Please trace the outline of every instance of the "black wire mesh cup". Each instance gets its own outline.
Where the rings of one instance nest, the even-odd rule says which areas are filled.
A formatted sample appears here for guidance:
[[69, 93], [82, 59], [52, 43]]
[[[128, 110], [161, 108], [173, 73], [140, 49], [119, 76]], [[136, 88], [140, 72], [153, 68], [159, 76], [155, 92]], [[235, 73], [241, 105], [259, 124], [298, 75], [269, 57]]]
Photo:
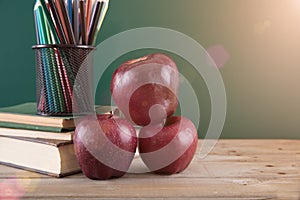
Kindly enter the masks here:
[[36, 63], [36, 86], [37, 108], [37, 114], [49, 116], [61, 116], [82, 115], [94, 112], [93, 83], [94, 47], [90, 46], [62, 45], [37, 45], [32, 47], [35, 51]]

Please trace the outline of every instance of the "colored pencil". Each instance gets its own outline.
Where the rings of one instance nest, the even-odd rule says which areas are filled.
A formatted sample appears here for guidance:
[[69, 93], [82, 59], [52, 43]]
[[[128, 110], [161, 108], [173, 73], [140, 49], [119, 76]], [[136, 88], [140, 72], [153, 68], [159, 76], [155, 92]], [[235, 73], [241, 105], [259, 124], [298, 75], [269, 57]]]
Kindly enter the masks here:
[[35, 26], [36, 38], [37, 44], [40, 44], [40, 37], [38, 23], [39, 18], [38, 20], [37, 15], [35, 11], [34, 12], [34, 18]]
[[[46, 52], [42, 55], [44, 56], [47, 55], [47, 58], [45, 58], [47, 68], [48, 72], [49, 81], [52, 94], [53, 107], [54, 107], [55, 111], [61, 110], [63, 105], [62, 96], [62, 91], [59, 82], [56, 61], [54, 57], [54, 54], [53, 49], [45, 49], [42, 51]], [[45, 23], [45, 29], [48, 42], [48, 44], [57, 44], [56, 38], [52, 37], [51, 30], [47, 23], [46, 25]], [[46, 16], [42, 9], [41, 11], [41, 17], [42, 15], [41, 21], [44, 22], [46, 21]]]
[[72, 20], [73, 16], [73, 5], [72, 0], [66, 0], [66, 4], [65, 4], [67, 9], [70, 21], [70, 22], [74, 21]]
[[63, 83], [62, 75], [59, 69], [59, 64], [57, 61], [56, 52], [57, 52], [55, 48], [50, 48], [49, 51], [49, 57], [51, 61], [51, 63], [53, 67], [52, 72], [52, 76], [54, 87], [56, 92], [56, 96], [55, 98], [57, 101], [57, 111], [64, 112], [64, 111], [66, 108], [66, 103], [64, 99], [65, 93], [64, 94], [65, 87]]
[[61, 112], [64, 112], [66, 109], [68, 113], [70, 105], [69, 97], [70, 95], [67, 90], [68, 90], [66, 80], [63, 69], [64, 67], [62, 64], [62, 59], [60, 54], [59, 49], [55, 48], [50, 50], [52, 50], [52, 55], [56, 56], [54, 58], [55, 61], [54, 64], [57, 71], [56, 73], [58, 74], [59, 78], [59, 80], [57, 80], [57, 84], [60, 88], [61, 93], [59, 94], [58, 95], [59, 100], [60, 98]]
[[100, 1], [98, 0], [95, 4], [93, 12], [91, 19], [92, 19], [90, 25], [88, 35], [88, 45], [92, 45], [94, 40], [94, 37], [96, 33], [96, 31], [100, 16], [103, 5], [104, 4], [103, 1]]
[[64, 18], [62, 12], [61, 6], [59, 1], [61, 0], [55, 0], [55, 6], [59, 16], [63, 29], [64, 32], [66, 37], [67, 43], [68, 45], [70, 42], [69, 35], [67, 33], [66, 23]]
[[[93, 7], [94, 0], [80, 0], [37, 0], [34, 9], [34, 15], [36, 35], [37, 44], [43, 45], [52, 44], [71, 44], [94, 45], [107, 11], [109, 0], [97, 0]], [[79, 69], [78, 56], [63, 48], [54, 47], [39, 48], [38, 52], [37, 63], [39, 63], [40, 75], [43, 82], [40, 87], [41, 93], [39, 98], [38, 107], [39, 111], [47, 113], [48, 112], [55, 114], [72, 113], [72, 97], [75, 96], [80, 99], [75, 100], [79, 109], [89, 109], [92, 97], [86, 89], [91, 87], [86, 80], [91, 75], [79, 73]], [[74, 86], [76, 80], [78, 80], [79, 87]], [[78, 53], [82, 51], [80, 49]]]
[[41, 39], [40, 43], [43, 44], [49, 44], [51, 43], [50, 40], [49, 32], [47, 31], [46, 26], [47, 26], [44, 17], [43, 9], [40, 1], [38, 0], [35, 6], [36, 13], [39, 19], [38, 22], [39, 20], [40, 39]]
[[67, 39], [65, 33], [63, 29], [62, 23], [59, 16], [58, 12], [55, 5], [54, 0], [48, 0], [50, 5], [51, 12], [53, 16], [54, 22], [55, 20], [56, 28], [58, 33], [59, 39], [60, 37], [61, 44], [67, 44]]
[[79, 2], [80, 8], [80, 17], [81, 31], [82, 45], [86, 45], [87, 44], [86, 39], [86, 31], [85, 16], [85, 4], [84, 0], [80, 0]]
[[[42, 66], [40, 66], [43, 72], [42, 71], [44, 82], [45, 80], [45, 90], [47, 98], [47, 105], [49, 105], [49, 109], [53, 111], [54, 110], [53, 99], [53, 90], [51, 84], [51, 80], [49, 72], [49, 65], [48, 60], [44, 57], [46, 56], [42, 56], [42, 60], [40, 60], [40, 64], [41, 62]], [[45, 22], [44, 17], [43, 10], [41, 6], [41, 2], [38, 0], [37, 0], [35, 5], [34, 10], [36, 14], [38, 21], [38, 27], [39, 32], [40, 44], [49, 44], [48, 38], [50, 38], [47, 35]], [[46, 49], [42, 49], [42, 55], [46, 53], [47, 53]]]
[[[82, 44], [91, 45], [95, 45], [96, 41], [108, 9], [109, 0], [87, 0], [83, 10], [79, 4], [83, 4], [85, 2], [82, 0], [39, 0], [41, 6], [43, 10], [44, 19], [47, 24], [49, 29], [51, 40], [53, 40], [53, 44], [80, 44], [80, 39], [82, 40]], [[81, 26], [85, 23], [85, 27]], [[86, 36], [83, 40], [82, 36]], [[81, 17], [84, 20], [80, 20]], [[52, 43], [49, 40], [48, 43]], [[92, 2], [97, 1], [94, 3]]]
[[64, 0], [55, 0], [55, 5], [61, 21], [63, 28], [64, 31], [67, 39], [67, 43], [70, 44], [75, 44], [74, 39], [75, 41], [74, 35], [72, 35], [73, 32], [71, 28], [70, 22], [65, 5], [66, 4], [62, 1]]
[[79, 0], [74, 0], [73, 7], [73, 24], [72, 22], [73, 26], [74, 35], [76, 43], [77, 44], [79, 44], [80, 38], [80, 23], [79, 6]]
[[59, 51], [58, 49], [54, 49], [56, 50], [56, 54], [58, 63], [59, 70], [61, 74], [61, 84], [63, 85], [65, 101], [67, 112], [71, 112], [72, 108], [72, 98], [71, 100], [72, 94], [72, 87], [70, 82], [68, 73], [66, 69], [67, 66], [65, 65], [63, 61], [62, 56], [65, 56], [63, 52], [64, 51]]
[[[50, 86], [48, 80], [49, 80], [47, 76], [47, 66], [46, 66], [43, 64], [41, 65], [43, 66], [38, 66], [40, 70], [40, 75], [42, 76], [41, 78], [45, 81], [43, 87], [42, 85], [40, 97], [41, 95], [41, 101], [45, 101], [47, 102], [47, 105], [50, 101], [49, 100], [50, 95], [51, 97], [50, 90]], [[43, 31], [41, 22], [40, 15], [38, 7], [40, 4], [39, 0], [37, 0], [35, 5], [34, 8], [34, 13], [36, 17], [36, 21], [37, 33], [39, 40], [38, 44], [45, 44]], [[41, 63], [45, 63], [44, 58], [43, 56], [42, 59], [39, 55], [37, 58], [37, 63]], [[38, 106], [43, 106], [44, 104], [41, 102], [42, 103]], [[46, 99], [42, 99], [43, 95], [45, 98]], [[52, 107], [49, 107], [49, 109], [52, 109]]]
[[[45, 50], [47, 55], [49, 59], [45, 59], [48, 71], [50, 85], [52, 93], [52, 99], [54, 106], [53, 106], [55, 110], [61, 110], [63, 105], [62, 96], [62, 91], [60, 87], [59, 80], [56, 63], [53, 52], [53, 49], [49, 49], [49, 53]], [[48, 21], [48, 23], [45, 24], [46, 37], [48, 42], [48, 44], [57, 44], [58, 42], [56, 37], [53, 37], [53, 31], [49, 25], [49, 22], [47, 15], [48, 10], [45, 12], [44, 6], [40, 11], [41, 15], [41, 21], [44, 22]]]
[[62, 14], [62, 16], [65, 22], [66, 27], [66, 31], [69, 36], [70, 41], [68, 42], [71, 44], [76, 44], [75, 41], [75, 39], [73, 31], [71, 26], [71, 22], [69, 16], [64, 2], [62, 1], [64, 0], [55, 0], [57, 1], [61, 2], [60, 3]]
[[[93, 1], [91, 0], [86, 0], [86, 11], [85, 9], [86, 17], [86, 30], [89, 30], [89, 28], [91, 20], [91, 14], [93, 5]], [[89, 38], [85, 39], [88, 40], [88, 39]]]
[[50, 31], [49, 29], [49, 31], [53, 37], [53, 39], [56, 43], [60, 43], [60, 41], [58, 35], [56, 31], [56, 29], [51, 17], [50, 13], [46, 4], [45, 0], [40, 0], [41, 5], [43, 10], [44, 20], [49, 26]]
[[100, 18], [97, 25], [97, 29], [95, 33], [94, 38], [91, 44], [94, 45], [95, 45], [97, 37], [99, 33], [103, 23], [105, 17], [108, 9], [109, 4], [109, 0], [103, 0], [103, 6], [101, 10], [100, 17]]

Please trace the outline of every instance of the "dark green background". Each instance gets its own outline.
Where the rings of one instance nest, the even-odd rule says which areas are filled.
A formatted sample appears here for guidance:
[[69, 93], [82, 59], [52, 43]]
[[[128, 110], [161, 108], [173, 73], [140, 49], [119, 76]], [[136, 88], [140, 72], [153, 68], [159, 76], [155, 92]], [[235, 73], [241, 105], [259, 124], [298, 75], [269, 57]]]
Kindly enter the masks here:
[[[288, 0], [284, 1], [276, 0], [185, 0], [111, 0], [110, 7], [100, 35], [98, 39], [98, 43], [118, 33], [132, 28], [154, 26], [177, 30], [197, 40], [205, 49], [215, 45], [223, 45], [230, 55], [230, 59], [220, 71], [223, 77], [226, 89], [228, 101], [228, 113], [222, 137], [227, 138], [299, 138], [300, 126], [300, 11], [300, 3], [296, 0]], [[35, 101], [35, 73], [34, 52], [30, 49], [35, 42], [33, 18], [33, 1], [26, 0], [22, 1], [0, 0], [0, 87], [1, 94], [0, 107], [31, 101]], [[194, 75], [192, 66], [178, 56], [170, 54], [176, 61], [181, 72], [190, 80], [197, 92], [199, 98], [202, 118], [200, 125], [200, 136], [204, 134], [209, 122], [210, 114], [210, 103], [208, 93], [205, 85], [200, 77]], [[113, 63], [102, 78], [97, 93], [96, 103], [109, 103], [109, 83], [111, 75], [115, 68], [125, 60], [152, 52], [154, 50], [144, 50], [130, 53], [121, 57]]]

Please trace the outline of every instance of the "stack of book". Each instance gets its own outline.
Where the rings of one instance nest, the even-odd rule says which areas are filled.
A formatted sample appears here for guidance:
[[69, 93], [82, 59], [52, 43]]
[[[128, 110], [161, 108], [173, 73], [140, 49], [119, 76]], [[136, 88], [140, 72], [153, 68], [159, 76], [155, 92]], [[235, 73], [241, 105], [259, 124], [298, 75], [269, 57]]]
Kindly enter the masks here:
[[[36, 103], [27, 103], [10, 107], [0, 108], [0, 164], [6, 165], [18, 168], [58, 177], [61, 177], [81, 172], [81, 170], [76, 158], [73, 145], [73, 137], [75, 128], [74, 117], [48, 117], [36, 115]], [[102, 113], [110, 112], [111, 107], [98, 107], [97, 110]]]

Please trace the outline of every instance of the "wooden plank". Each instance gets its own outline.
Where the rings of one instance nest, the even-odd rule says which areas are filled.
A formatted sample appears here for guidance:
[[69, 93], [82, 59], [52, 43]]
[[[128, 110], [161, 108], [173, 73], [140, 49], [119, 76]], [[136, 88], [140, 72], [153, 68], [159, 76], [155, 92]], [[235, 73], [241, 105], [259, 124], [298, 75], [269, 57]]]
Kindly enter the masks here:
[[[277, 198], [271, 198], [257, 197], [253, 197], [247, 198], [249, 197], [244, 198], [244, 197], [233, 198], [229, 198], [217, 197], [219, 198], [211, 197], [185, 197], [184, 199], [182, 198], [169, 197], [159, 198], [128, 198], [127, 196], [126, 200], [150, 200], [148, 199], [155, 200], [216, 200], [214, 199], [221, 200], [274, 200]], [[100, 199], [101, 200], [120, 200], [120, 198], [108, 198], [90, 197], [89, 198], [83, 197], [72, 197], [72, 200], [89, 200], [87, 199], [94, 200], [94, 199], [96, 200]], [[48, 197], [46, 198], [41, 198], [44, 200], [57, 200], [57, 197]], [[70, 200], [70, 198], [66, 197], [62, 197], [58, 199], [61, 200]], [[26, 200], [36, 200], [36, 198], [26, 198]], [[124, 199], [122, 198], [121, 198], [122, 200]]]
[[[173, 175], [174, 178], [181, 177], [194, 177], [205, 178], [228, 177], [254, 177], [269, 178], [294, 177], [300, 177], [300, 162], [296, 163], [295, 161], [285, 162], [278, 162], [272, 161], [258, 162], [222, 161], [218, 162], [202, 161], [195, 158], [188, 168], [184, 172], [179, 174]], [[148, 170], [144, 165], [141, 160], [135, 160], [132, 164], [130, 172], [136, 172], [134, 173], [143, 172], [147, 172]], [[133, 174], [128, 176], [135, 176]]]
[[[87, 197], [71, 197], [73, 198], [67, 197], [58, 197], [60, 198], [54, 197], [46, 197], [44, 198], [39, 198], [42, 200], [68, 200], [72, 199], [77, 200], [121, 200], [167, 200], [278, 200], [278, 198], [276, 197], [267, 197], [269, 198], [261, 197], [229, 197], [231, 198], [223, 197], [183, 197], [185, 198], [179, 197], [180, 198], [173, 197], [153, 198], [142, 198], [144, 197], [132, 198], [126, 197], [126, 199], [124, 198], [111, 198]], [[37, 198], [32, 197], [25, 197], [21, 199], [24, 200], [37, 200]], [[293, 200], [293, 199], [285, 198], [281, 199], [279, 200]], [[295, 199], [295, 200], [299, 200], [297, 199]], [[6, 199], [9, 200], [11, 199]]]
[[14, 178], [20, 178], [18, 179], [27, 178], [53, 178], [45, 175], [44, 175], [28, 171], [14, 168], [2, 165], [0, 165], [0, 181], [1, 183], [1, 179]]
[[[300, 177], [300, 167], [299, 162], [296, 166], [293, 161], [291, 163], [269, 162], [261, 162], [257, 163], [249, 162], [226, 162], [222, 161], [218, 162], [205, 162], [197, 161], [195, 158], [188, 169], [182, 173], [171, 176], [174, 178], [190, 177], [193, 178], [199, 177], [200, 178], [216, 178], [220, 177], [245, 178], [275, 178], [296, 177]], [[0, 175], [5, 178], [46, 178], [51, 178], [51, 177], [12, 168], [4, 166], [0, 166]], [[138, 170], [134, 171], [136, 172], [144, 172], [148, 169], [138, 160], [133, 163], [133, 168]], [[126, 176], [133, 178], [136, 176], [143, 176], [146, 174], [139, 174], [131, 173]], [[82, 174], [78, 174], [67, 178], [86, 178]], [[134, 169], [132, 169], [133, 173]]]
[[[91, 181], [80, 174], [60, 179], [53, 178], [4, 166], [0, 166], [0, 190], [4, 187], [13, 189], [16, 193], [18, 188], [24, 191], [23, 197], [26, 199], [66, 199], [70, 198], [75, 199], [94, 199], [98, 198], [107, 199], [145, 199], [149, 198], [154, 199], [235, 199], [300, 199], [300, 140], [220, 140], [209, 156], [202, 160], [196, 155], [189, 168], [184, 172], [180, 174], [169, 176], [161, 176], [148, 173], [130, 173], [119, 179], [104, 181]], [[136, 158], [131, 168], [133, 172], [148, 170], [140, 159]], [[11, 197], [0, 193], [0, 199]]]
[[[300, 150], [299, 146], [300, 144], [300, 140], [219, 140], [217, 144], [209, 155], [235, 155], [239, 154], [248, 155], [274, 155], [275, 153], [280, 154], [286, 154], [288, 153], [294, 156], [297, 156], [299, 160], [300, 158]], [[200, 148], [203, 143], [203, 141], [199, 141], [198, 148]]]
[[[246, 153], [257, 152], [261, 152], [261, 153], [265, 152], [269, 154], [273, 154], [275, 150], [276, 151], [291, 152], [300, 153], [300, 149], [298, 148], [300, 144], [300, 140], [219, 140], [214, 151], [218, 152], [218, 150], [225, 149], [231, 151], [229, 150], [233, 150], [236, 148], [242, 150]], [[200, 140], [199, 142], [199, 146], [204, 142]]]
[[[137, 177], [134, 179], [123, 177], [125, 178], [106, 181], [93, 181], [86, 179], [44, 179], [42, 180], [32, 179], [30, 185], [23, 184], [21, 181], [19, 184], [24, 186], [24, 191], [29, 191], [22, 197], [29, 198], [48, 198], [59, 197], [66, 198], [81, 197], [94, 198], [98, 197], [105, 198], [162, 198], [166, 197], [175, 198], [194, 198], [198, 197], [207, 198], [263, 198], [286, 198], [295, 199], [299, 197], [300, 185], [299, 179], [287, 178], [283, 179], [265, 180], [250, 178], [245, 179], [241, 178], [216, 178], [212, 179], [208, 178], [182, 178], [158, 177], [150, 177], [142, 178]], [[13, 188], [17, 188], [12, 184], [15, 182], [6, 183]], [[2, 195], [3, 198], [11, 197], [11, 193], [6, 196]]]

